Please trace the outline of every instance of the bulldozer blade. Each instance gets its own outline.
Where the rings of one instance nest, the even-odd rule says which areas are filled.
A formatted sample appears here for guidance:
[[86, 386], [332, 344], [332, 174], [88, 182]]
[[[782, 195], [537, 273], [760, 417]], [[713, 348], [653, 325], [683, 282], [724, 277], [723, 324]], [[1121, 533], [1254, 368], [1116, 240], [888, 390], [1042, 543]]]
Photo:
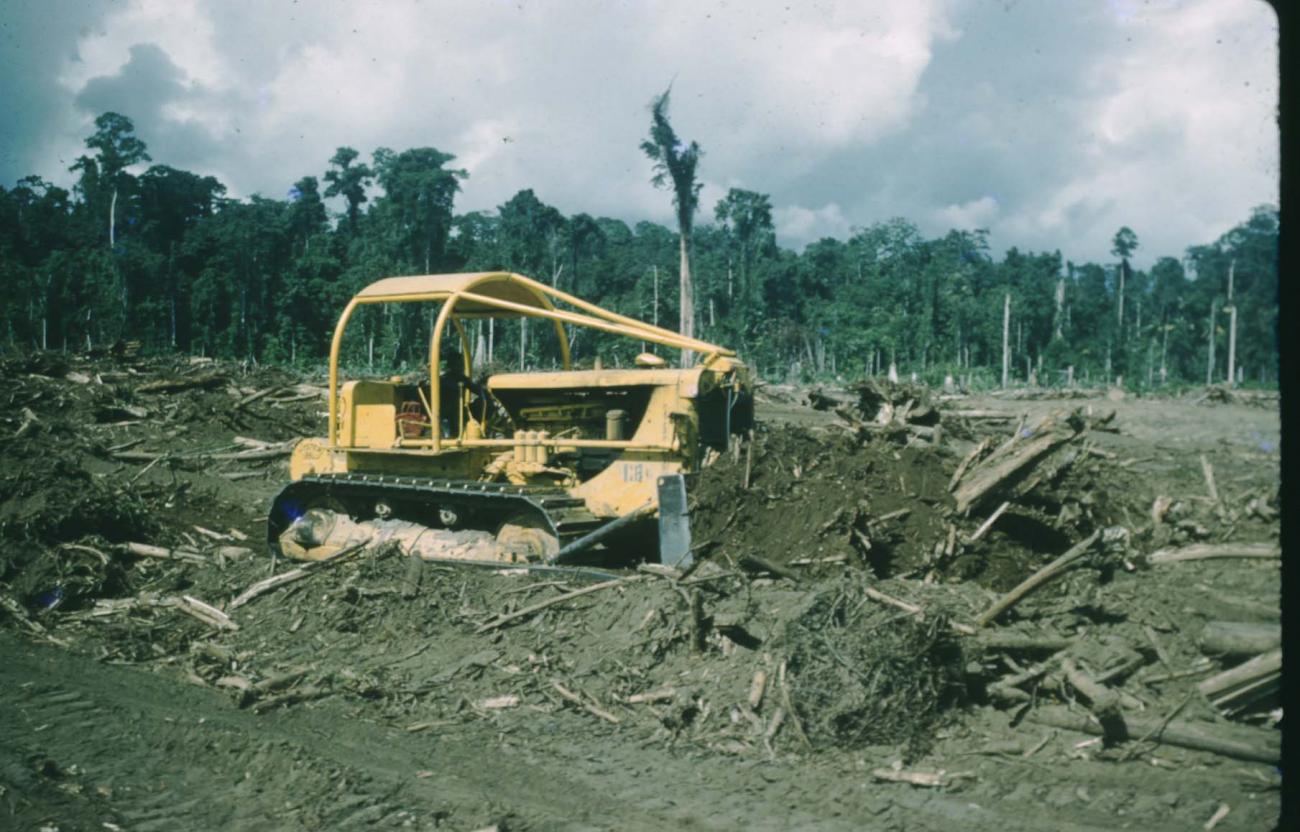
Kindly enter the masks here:
[[689, 515], [684, 477], [680, 474], [670, 474], [659, 477], [657, 482], [659, 510], [658, 524], [660, 560], [662, 564], [679, 568], [688, 568], [693, 561]]

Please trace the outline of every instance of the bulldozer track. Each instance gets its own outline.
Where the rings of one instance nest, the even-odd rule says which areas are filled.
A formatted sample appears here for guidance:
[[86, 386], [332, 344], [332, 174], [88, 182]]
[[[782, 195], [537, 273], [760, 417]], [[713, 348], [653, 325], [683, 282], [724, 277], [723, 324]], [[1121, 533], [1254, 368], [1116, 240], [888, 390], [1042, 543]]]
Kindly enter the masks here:
[[597, 528], [605, 519], [591, 513], [582, 499], [570, 495], [560, 488], [470, 482], [438, 478], [350, 473], [307, 476], [285, 487], [274, 501], [268, 526], [268, 542], [274, 545], [280, 534], [311, 500], [333, 498], [352, 508], [368, 501], [393, 500], [405, 505], [415, 504], [426, 509], [445, 507], [469, 509], [479, 517], [491, 517], [497, 525], [514, 515], [527, 513], [543, 520], [561, 546]]

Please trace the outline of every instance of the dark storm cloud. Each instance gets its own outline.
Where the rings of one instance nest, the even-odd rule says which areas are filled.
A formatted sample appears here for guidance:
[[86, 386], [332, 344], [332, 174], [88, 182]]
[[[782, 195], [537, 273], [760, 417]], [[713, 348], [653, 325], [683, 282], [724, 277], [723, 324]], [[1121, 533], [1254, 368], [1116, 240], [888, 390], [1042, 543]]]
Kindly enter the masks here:
[[7, 185], [26, 175], [38, 174], [48, 178], [59, 178], [64, 171], [47, 169], [47, 150], [52, 138], [65, 132], [77, 119], [70, 97], [57, 80], [65, 63], [78, 61], [76, 46], [78, 39], [92, 34], [111, 5], [107, 0], [49, 0], [45, 2], [0, 2], [0, 99], [4, 108], [4, 116], [0, 121], [0, 184]]

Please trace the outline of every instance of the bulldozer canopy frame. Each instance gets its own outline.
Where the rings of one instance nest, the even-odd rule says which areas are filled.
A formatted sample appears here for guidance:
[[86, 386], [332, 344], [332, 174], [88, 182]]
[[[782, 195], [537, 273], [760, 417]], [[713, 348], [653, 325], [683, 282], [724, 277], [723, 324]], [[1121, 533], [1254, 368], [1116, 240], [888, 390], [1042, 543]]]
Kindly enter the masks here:
[[[450, 319], [462, 342], [462, 358], [466, 375], [471, 373], [469, 344], [458, 319], [537, 317], [552, 320], [558, 337], [564, 370], [572, 369], [565, 324], [591, 328], [672, 348], [704, 353], [706, 364], [715, 356], [735, 356], [733, 351], [610, 311], [522, 275], [506, 272], [480, 273], [390, 277], [368, 285], [352, 298], [340, 317], [332, 339], [329, 363], [329, 401], [328, 446], [338, 446], [338, 370], [341, 345], [348, 320], [359, 305], [394, 303], [429, 302], [442, 304], [430, 338], [430, 390], [427, 404], [432, 425], [432, 447], [435, 452], [441, 450], [439, 365], [441, 337]], [[556, 309], [555, 301], [562, 302], [578, 311]]]

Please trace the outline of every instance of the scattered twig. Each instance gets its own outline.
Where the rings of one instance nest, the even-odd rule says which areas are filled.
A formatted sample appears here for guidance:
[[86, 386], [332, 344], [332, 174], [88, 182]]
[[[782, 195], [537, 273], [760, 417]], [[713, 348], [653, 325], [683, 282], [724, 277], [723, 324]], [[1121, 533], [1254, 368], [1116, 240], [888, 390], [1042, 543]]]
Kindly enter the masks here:
[[1001, 504], [968, 539], [967, 543], [973, 543], [979, 540], [993, 525], [1010, 506], [1010, 501]]
[[[873, 600], [899, 609], [916, 616], [924, 617], [924, 609], [916, 605], [888, 595], [870, 587], [865, 587], [863, 591], [865, 595]], [[972, 635], [976, 633], [976, 628], [959, 622], [950, 622], [950, 627], [956, 632], [963, 635]]]
[[1195, 691], [1189, 691], [1187, 695], [1155, 726], [1140, 737], [1120, 756], [1120, 761], [1125, 761], [1131, 759], [1141, 753], [1142, 746], [1154, 736], [1158, 737], [1168, 726], [1169, 724], [1194, 696]]
[[235, 631], [239, 629], [238, 625], [230, 619], [228, 615], [215, 607], [188, 595], [184, 595], [174, 601], [175, 606], [182, 611], [203, 622], [220, 629]]
[[1220, 496], [1215, 481], [1213, 468], [1206, 455], [1200, 454], [1200, 461], [1205, 482], [1208, 494], [1212, 502], [1216, 504], [1220, 503]]
[[1027, 758], [1031, 757], [1047, 745], [1056, 734], [1055, 729], [1045, 734], [1043, 738], [1033, 746], [1023, 752], [1022, 757]]
[[797, 733], [805, 747], [811, 751], [813, 747], [805, 731], [793, 705], [786, 674], [787, 663], [783, 660], [778, 669], [778, 683], [781, 690], [783, 703], [790, 716]]
[[180, 560], [196, 563], [206, 563], [208, 559], [196, 552], [179, 549], [169, 549], [154, 545], [135, 542], [129, 542], [118, 545], [117, 550], [137, 556], [157, 559]]
[[629, 704], [648, 704], [667, 701], [671, 701], [677, 696], [677, 691], [673, 688], [663, 688], [665, 689], [656, 690], [628, 696], [624, 701]]
[[267, 578], [252, 585], [230, 602], [228, 606], [229, 610], [237, 609], [258, 597], [289, 583], [296, 581], [316, 572], [333, 566], [366, 548], [369, 544], [369, 539], [341, 550], [330, 557], [317, 561], [309, 562], [298, 568]]
[[640, 579], [640, 575], [606, 581], [571, 591], [530, 605], [508, 614], [499, 615], [496, 619], [483, 624], [475, 630], [476, 635], [494, 630], [513, 622], [530, 616], [535, 613], [554, 605], [605, 589], [634, 582]]
[[621, 718], [586, 700], [577, 693], [567, 688], [556, 680], [552, 680], [551, 685], [562, 698], [580, 707], [599, 718], [616, 725], [621, 723]]
[[1230, 806], [1226, 803], [1221, 803], [1216, 810], [1203, 826], [1204, 832], [1210, 832], [1230, 813]]

